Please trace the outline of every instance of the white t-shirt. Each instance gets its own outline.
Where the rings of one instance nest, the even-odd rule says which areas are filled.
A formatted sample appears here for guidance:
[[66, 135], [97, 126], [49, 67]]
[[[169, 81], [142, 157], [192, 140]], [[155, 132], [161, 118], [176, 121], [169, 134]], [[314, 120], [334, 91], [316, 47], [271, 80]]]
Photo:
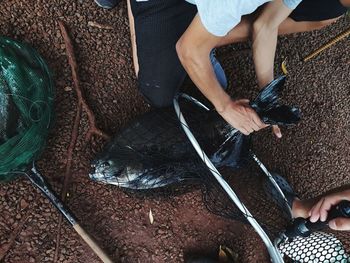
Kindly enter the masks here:
[[[224, 36], [240, 22], [242, 16], [252, 13], [260, 6], [267, 2], [272, 0], [185, 0], [188, 2], [197, 6], [198, 11], [201, 21], [206, 29], [212, 34], [216, 36]], [[290, 9], [294, 9], [302, 0], [283, 0], [285, 5]]]

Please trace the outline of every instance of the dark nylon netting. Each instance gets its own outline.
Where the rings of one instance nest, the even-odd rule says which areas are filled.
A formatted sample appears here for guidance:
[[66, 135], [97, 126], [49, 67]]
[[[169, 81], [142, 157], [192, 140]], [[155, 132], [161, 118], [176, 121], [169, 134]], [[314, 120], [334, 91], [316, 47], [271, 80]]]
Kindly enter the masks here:
[[[117, 185], [124, 188], [140, 190], [145, 189], [151, 189], [167, 185], [193, 177], [201, 179], [200, 174], [207, 169], [193, 148], [189, 140], [183, 132], [173, 108], [154, 110], [141, 116], [126, 127], [113, 139], [93, 163], [95, 169], [90, 178], [95, 180]], [[182, 102], [181, 104], [188, 123], [204, 151], [211, 159], [214, 165], [218, 167], [228, 166], [232, 168], [239, 168], [242, 157], [247, 151], [245, 142], [247, 138], [242, 134], [224, 121], [217, 112], [205, 110], [191, 102]], [[252, 106], [267, 123], [292, 124], [299, 120], [299, 113], [297, 108], [279, 105], [278, 94], [283, 87], [286, 78], [282, 76], [261, 92], [258, 99], [253, 102]], [[277, 107], [281, 110], [276, 112]]]
[[[172, 108], [153, 110], [141, 116], [129, 124], [113, 139], [105, 149], [95, 160], [92, 165], [94, 169], [90, 175], [93, 180], [118, 186], [133, 194], [151, 196], [167, 195], [180, 192], [178, 189], [192, 189], [193, 185], [201, 186], [203, 194], [203, 202], [210, 211], [220, 216], [248, 223], [246, 214], [242, 213], [223, 190], [196, 152], [182, 129], [178, 118]], [[253, 159], [250, 150], [251, 146], [248, 137], [244, 136], [230, 126], [214, 111], [207, 111], [188, 101], [180, 100], [180, 107], [189, 127], [205, 153], [226, 180], [249, 211], [264, 229], [272, 241], [283, 231], [290, 222], [287, 211], [276, 204], [266, 193], [267, 177]], [[289, 108], [278, 103], [266, 108], [266, 112], [260, 112], [259, 108], [265, 108], [264, 99], [268, 99], [268, 94], [263, 94], [261, 102], [255, 104], [257, 111], [264, 120], [268, 122], [272, 119], [276, 122], [281, 124], [287, 118], [296, 120], [297, 112], [295, 108]], [[315, 253], [321, 252], [316, 259], [320, 259], [324, 252], [329, 250], [314, 246], [319, 240], [312, 237], [308, 242], [313, 245], [306, 249], [299, 249], [302, 245], [301, 240], [296, 240], [289, 246], [284, 244], [290, 251], [281, 250], [286, 256], [295, 257], [294, 253], [305, 255], [311, 251]], [[332, 248], [348, 250], [349, 238], [346, 233], [336, 232], [335, 237], [326, 235], [323, 243], [328, 243]], [[276, 107], [281, 109], [281, 113], [276, 112]], [[342, 260], [348, 256], [344, 253]], [[339, 252], [335, 257], [341, 256]]]
[[[207, 168], [201, 160], [186, 137], [172, 108], [154, 110], [154, 111], [147, 113], [127, 126], [107, 147], [104, 152], [99, 155], [93, 164], [95, 170], [91, 177], [98, 181], [114, 184], [124, 188], [137, 190], [157, 188], [184, 181], [201, 181], [205, 179], [204, 174], [208, 174]], [[186, 103], [184, 109], [192, 112], [188, 119], [189, 124], [193, 126], [198, 140], [205, 145], [204, 149], [212, 158], [214, 163], [219, 166], [228, 164], [234, 168], [240, 166], [239, 156], [245, 152], [243, 146], [245, 138], [231, 127], [225, 124], [224, 120], [218, 117], [217, 112], [207, 112], [191, 104]], [[220, 147], [226, 140], [233, 141], [237, 149], [232, 149], [232, 154], [223, 153], [230, 159], [226, 159], [221, 156]]]
[[37, 52], [27, 44], [18, 42], [5, 37], [0, 37], [0, 181], [7, 181], [16, 177], [16, 171], [22, 170], [35, 159], [44, 147], [52, 115], [53, 93], [53, 84], [46, 64]]
[[[196, 152], [184, 132], [175, 113], [173, 108], [165, 108], [151, 111], [139, 117], [122, 130], [109, 144], [93, 163], [94, 170], [90, 177], [97, 181], [116, 185], [125, 189], [138, 190], [157, 189], [165, 186], [182, 185], [194, 183], [203, 187], [203, 198], [206, 205], [211, 211], [217, 214], [238, 220], [245, 221], [245, 217], [227, 197], [227, 195], [218, 184], [202, 160]], [[202, 148], [203, 152], [207, 154], [215, 166], [220, 169], [230, 183], [243, 201], [256, 205], [255, 214], [258, 218], [262, 212], [259, 208], [262, 202], [267, 207], [273, 207], [271, 201], [267, 199], [262, 187], [263, 182], [266, 178], [253, 160], [249, 151], [249, 139], [231, 126], [214, 110], [208, 111], [188, 100], [180, 100], [181, 109], [192, 132]], [[299, 113], [297, 108], [281, 105], [277, 95], [282, 89], [285, 79], [283, 75], [262, 91], [253, 103], [253, 107], [266, 122], [292, 124], [298, 121]], [[265, 209], [274, 215], [278, 215], [279, 209]], [[272, 222], [271, 228], [276, 228], [276, 222]]]
[[[202, 189], [204, 202], [210, 211], [221, 216], [246, 222], [246, 218], [228, 198], [211, 174], [207, 167], [199, 157], [181, 127], [173, 108], [166, 108], [149, 112], [136, 119], [125, 128], [118, 135], [97, 158], [93, 164], [95, 170], [90, 176], [94, 180], [119, 186], [130, 191], [141, 190], [147, 195], [178, 192], [178, 189], [190, 184], [194, 187], [200, 185]], [[255, 162], [251, 158], [248, 151], [249, 146], [248, 137], [242, 135], [230, 126], [214, 111], [207, 112], [190, 102], [182, 101], [181, 106], [188, 124], [199, 143], [215, 165], [222, 173], [238, 193], [242, 192], [245, 198], [258, 206], [256, 210], [259, 211], [259, 203], [263, 201], [267, 205], [272, 205], [266, 199], [261, 187], [261, 183], [264, 178]]]
[[[246, 166], [236, 171], [226, 169], [219, 171], [224, 175], [226, 180], [234, 190], [244, 204], [254, 217], [264, 229], [272, 241], [290, 224], [290, 219], [286, 216], [288, 211], [284, 211], [271, 200], [264, 189], [268, 182], [267, 177], [261, 172], [256, 163], [252, 160], [247, 160]], [[350, 238], [348, 232], [332, 231], [326, 229], [321, 232], [314, 232], [308, 237], [297, 237], [281, 244], [279, 247], [280, 252], [284, 255], [286, 262], [298, 262], [302, 263], [309, 262], [317, 262], [328, 263], [332, 262], [343, 263], [350, 262], [349, 254], [350, 250]], [[243, 215], [232, 202], [227, 197], [224, 192], [220, 191], [219, 186], [214, 187], [210, 184], [211, 192], [209, 195], [205, 191], [203, 197], [209, 210], [218, 215], [237, 220], [248, 223]]]
[[[261, 171], [257, 164], [248, 155], [245, 159], [245, 164], [242, 168], [235, 170], [223, 168], [220, 172], [240, 199], [242, 203], [246, 206], [249, 211], [259, 223], [272, 237], [276, 236], [288, 221], [286, 214], [287, 211], [283, 211], [269, 198], [264, 189], [264, 185], [268, 183], [266, 176]], [[205, 184], [203, 197], [208, 208], [211, 211], [218, 215], [233, 219], [239, 220], [246, 223], [246, 217], [242, 214], [228, 197], [226, 193], [222, 191], [217, 183], [212, 182], [209, 184]]]

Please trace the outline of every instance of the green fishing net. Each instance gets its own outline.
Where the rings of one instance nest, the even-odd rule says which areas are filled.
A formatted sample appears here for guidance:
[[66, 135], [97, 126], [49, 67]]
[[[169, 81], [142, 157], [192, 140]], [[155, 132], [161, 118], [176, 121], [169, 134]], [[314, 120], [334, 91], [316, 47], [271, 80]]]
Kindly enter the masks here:
[[7, 181], [16, 178], [16, 171], [20, 171], [37, 158], [44, 146], [48, 132], [52, 116], [53, 102], [53, 83], [47, 66], [42, 58], [33, 48], [26, 44], [15, 41], [6, 37], [0, 37], [0, 181]]

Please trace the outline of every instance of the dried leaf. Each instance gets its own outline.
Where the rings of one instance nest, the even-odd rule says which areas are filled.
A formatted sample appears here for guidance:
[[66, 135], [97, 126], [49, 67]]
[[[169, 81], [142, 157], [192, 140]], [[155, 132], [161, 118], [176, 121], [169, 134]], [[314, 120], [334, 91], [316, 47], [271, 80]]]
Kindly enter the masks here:
[[225, 246], [220, 245], [219, 250], [219, 262], [228, 263], [233, 263], [238, 262], [238, 256], [237, 254], [233, 252], [233, 250]]
[[219, 251], [219, 256], [218, 254], [219, 258], [219, 261], [226, 262], [227, 258], [226, 252], [223, 250], [221, 245], [220, 244]]
[[286, 74], [287, 76], [288, 72], [286, 65], [287, 64], [286, 59], [282, 62], [281, 67], [282, 71], [285, 76]]
[[149, 218], [150, 224], [153, 224], [154, 220], [153, 214], [151, 209], [150, 208], [149, 214]]

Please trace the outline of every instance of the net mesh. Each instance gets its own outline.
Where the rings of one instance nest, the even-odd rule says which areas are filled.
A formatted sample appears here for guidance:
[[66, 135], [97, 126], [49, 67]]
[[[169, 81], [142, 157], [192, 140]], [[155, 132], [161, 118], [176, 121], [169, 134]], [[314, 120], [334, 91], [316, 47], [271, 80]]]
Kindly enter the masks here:
[[349, 262], [349, 254], [347, 254], [342, 243], [333, 234], [321, 232], [313, 232], [310, 236], [306, 237], [297, 237], [292, 241], [281, 245], [280, 249], [283, 254], [295, 262], [305, 263], [306, 262], [320, 262], [329, 263], [334, 262], [341, 263], [345, 263]]
[[[186, 137], [172, 108], [151, 111], [135, 120], [118, 134], [107, 147], [96, 159], [93, 164], [95, 168], [91, 175], [92, 179], [130, 189], [140, 190], [147, 189], [153, 189], [174, 184], [185, 181], [195, 181], [200, 182], [210, 175], [208, 169], [199, 157]], [[244, 137], [218, 117], [217, 112], [208, 112], [188, 103], [183, 105], [185, 111], [193, 112], [188, 119], [189, 124], [193, 126], [198, 140], [205, 145], [204, 149], [211, 156], [214, 163], [220, 167], [227, 163], [232, 167], [240, 167], [240, 155], [244, 155]], [[225, 142], [234, 147], [230, 152], [225, 150]]]
[[53, 99], [53, 83], [48, 68], [43, 60], [40, 56], [33, 48], [26, 44], [4, 37], [0, 37], [0, 181], [7, 181], [16, 177], [15, 171], [22, 170], [31, 162], [36, 159], [45, 144], [52, 113]]
[[[189, 184], [201, 185], [204, 203], [209, 210], [217, 215], [247, 223], [248, 214], [242, 213], [223, 190], [196, 152], [185, 134], [173, 109], [154, 110], [136, 119], [121, 131], [93, 163], [94, 170], [90, 177], [97, 181], [116, 185], [134, 193], [136, 189], [139, 195], [158, 196], [164, 193], [168, 195]], [[266, 193], [268, 179], [251, 156], [249, 139], [228, 126], [224, 120], [220, 118], [216, 112], [203, 110], [191, 102], [180, 101], [181, 110], [192, 132], [204, 151], [249, 211], [273, 241], [290, 222], [287, 212], [271, 200], [271, 196]], [[348, 249], [345, 241], [350, 239], [347, 235], [338, 232], [329, 243], [343, 248], [345, 254], [342, 259], [348, 256], [345, 252]], [[297, 253], [306, 254], [308, 250], [301, 250], [297, 239], [289, 246], [287, 242], [284, 247], [288, 247], [290, 252], [283, 254], [287, 257], [291, 256], [293, 262], [297, 262], [293, 255]], [[320, 242], [317, 240], [310, 239], [309, 243]], [[318, 254], [318, 249], [312, 251]]]
[[[204, 203], [211, 212], [224, 217], [246, 222], [246, 217], [227, 196], [196, 152], [182, 129], [177, 116], [172, 108], [158, 110], [154, 110], [136, 119], [121, 131], [100, 155], [96, 159], [93, 164], [94, 170], [90, 176], [94, 180], [115, 185], [130, 190], [143, 190], [142, 194], [160, 194], [161, 190], [156, 192], [153, 190], [168, 186], [165, 190], [168, 194], [177, 189], [189, 184], [201, 185]], [[188, 101], [180, 101], [181, 109], [192, 132], [207, 155], [225, 178], [254, 216], [271, 233], [277, 234], [279, 229], [286, 223], [281, 210], [269, 200], [261, 186], [266, 178], [261, 172], [259, 167], [253, 160], [249, 152], [249, 138], [244, 136], [228, 124], [214, 111], [207, 111]], [[268, 209], [261, 209], [261, 207], [268, 207]]]

